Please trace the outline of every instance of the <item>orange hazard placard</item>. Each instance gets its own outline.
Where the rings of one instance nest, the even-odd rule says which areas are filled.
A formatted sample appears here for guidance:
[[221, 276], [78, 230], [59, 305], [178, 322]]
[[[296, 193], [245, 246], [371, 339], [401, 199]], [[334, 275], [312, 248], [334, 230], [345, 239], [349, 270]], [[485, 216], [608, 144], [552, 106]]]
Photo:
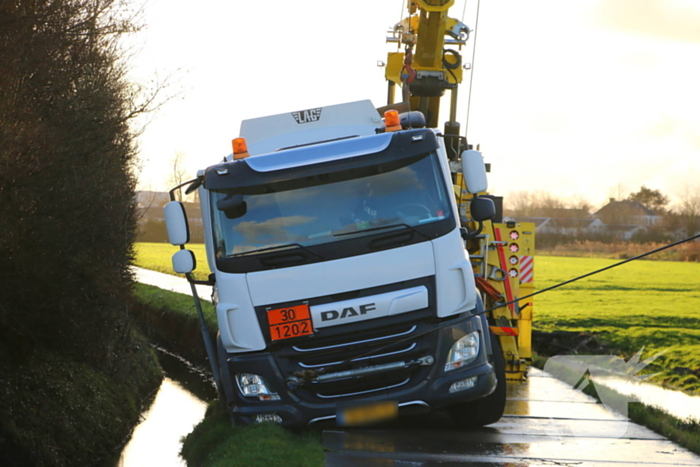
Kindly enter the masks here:
[[313, 334], [313, 328], [308, 304], [303, 304], [294, 306], [268, 310], [267, 314], [271, 339], [274, 341], [284, 339]]

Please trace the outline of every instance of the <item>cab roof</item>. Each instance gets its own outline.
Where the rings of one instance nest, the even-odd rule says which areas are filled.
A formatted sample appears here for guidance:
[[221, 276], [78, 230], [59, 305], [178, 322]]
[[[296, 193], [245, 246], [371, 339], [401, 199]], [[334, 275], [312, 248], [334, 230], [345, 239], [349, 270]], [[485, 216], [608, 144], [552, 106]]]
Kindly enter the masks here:
[[376, 134], [378, 128], [384, 128], [382, 118], [370, 100], [353, 102], [314, 108], [245, 120], [241, 123], [240, 136], [246, 140], [249, 153], [252, 156], [274, 152], [280, 149], [355, 136], [364, 136]]

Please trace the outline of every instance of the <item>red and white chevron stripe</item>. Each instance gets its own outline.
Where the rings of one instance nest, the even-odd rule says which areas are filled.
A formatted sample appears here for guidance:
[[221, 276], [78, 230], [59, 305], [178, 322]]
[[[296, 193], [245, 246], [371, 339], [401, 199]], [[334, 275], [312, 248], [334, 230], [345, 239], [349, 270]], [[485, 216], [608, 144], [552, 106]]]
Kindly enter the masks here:
[[520, 261], [520, 283], [529, 283], [533, 282], [534, 276], [534, 256], [521, 256]]

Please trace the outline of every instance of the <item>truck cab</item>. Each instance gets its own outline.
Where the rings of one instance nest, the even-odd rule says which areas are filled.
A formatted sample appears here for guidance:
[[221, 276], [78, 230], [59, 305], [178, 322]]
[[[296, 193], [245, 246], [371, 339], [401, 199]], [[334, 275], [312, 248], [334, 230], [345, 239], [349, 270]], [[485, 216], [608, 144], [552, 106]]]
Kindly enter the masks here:
[[[385, 123], [371, 102], [362, 101], [243, 121], [238, 150], [198, 174], [208, 264], [213, 276], [214, 298], [219, 329], [213, 361], [223, 403], [234, 423], [272, 422], [297, 426], [329, 420], [348, 425], [368, 423], [410, 412], [448, 409], [462, 426], [480, 426], [499, 420], [505, 403], [504, 364], [497, 339], [492, 338], [465, 247], [466, 229], [462, 229], [443, 137], [436, 129], [422, 128], [414, 117]], [[486, 190], [483, 162], [472, 158], [462, 167], [470, 194]]]

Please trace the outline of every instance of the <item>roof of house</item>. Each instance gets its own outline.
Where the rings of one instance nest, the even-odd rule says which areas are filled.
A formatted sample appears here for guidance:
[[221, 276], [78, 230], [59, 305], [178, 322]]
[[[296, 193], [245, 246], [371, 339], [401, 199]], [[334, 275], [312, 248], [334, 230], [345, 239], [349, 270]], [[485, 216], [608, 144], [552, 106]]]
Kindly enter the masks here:
[[619, 201], [611, 200], [610, 202], [594, 213], [594, 216], [616, 215], [622, 212], [633, 215], [644, 216], [658, 216], [654, 212], [638, 202], [626, 200]]

